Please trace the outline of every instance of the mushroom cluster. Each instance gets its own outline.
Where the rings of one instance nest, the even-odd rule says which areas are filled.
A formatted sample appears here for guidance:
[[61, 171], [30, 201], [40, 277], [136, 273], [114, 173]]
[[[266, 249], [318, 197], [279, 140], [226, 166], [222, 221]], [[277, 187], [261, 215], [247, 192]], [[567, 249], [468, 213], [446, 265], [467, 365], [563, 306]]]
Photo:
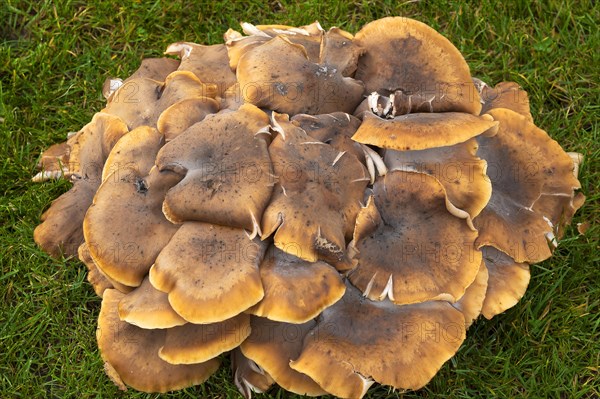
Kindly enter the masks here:
[[185, 42], [170, 44], [165, 53], [179, 57], [146, 59], [129, 79], [108, 79], [104, 86], [105, 108], [66, 142], [49, 148], [42, 156], [36, 182], [52, 178], [69, 178], [74, 186], [51, 204], [34, 233], [35, 241], [50, 255], [77, 255], [88, 267], [88, 279], [102, 300], [96, 337], [107, 375], [120, 387], [160, 393], [202, 383], [218, 368], [223, 355], [230, 354], [235, 383], [246, 398], [275, 384], [299, 394], [361, 398], [375, 381], [399, 389], [420, 389], [459, 350], [467, 329], [480, 314], [489, 319], [515, 305], [524, 294], [530, 277], [529, 264], [548, 259], [583, 198], [577, 176], [581, 155], [566, 152], [532, 121], [526, 92], [510, 81], [492, 87], [473, 77], [463, 56], [445, 37], [423, 23], [406, 18], [390, 17], [368, 23], [355, 36], [336, 27], [324, 31], [318, 23], [300, 27], [241, 24], [243, 33], [229, 29], [224, 35], [225, 43], [208, 46]]

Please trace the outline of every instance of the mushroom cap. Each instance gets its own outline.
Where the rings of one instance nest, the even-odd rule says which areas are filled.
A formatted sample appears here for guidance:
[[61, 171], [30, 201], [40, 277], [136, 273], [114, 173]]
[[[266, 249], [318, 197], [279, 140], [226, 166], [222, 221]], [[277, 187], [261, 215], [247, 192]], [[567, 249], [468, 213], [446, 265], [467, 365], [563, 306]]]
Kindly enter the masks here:
[[375, 182], [372, 196], [357, 217], [353, 242], [350, 246], [357, 266], [349, 275], [350, 281], [372, 300], [382, 300], [388, 297], [396, 304], [408, 304], [440, 299], [453, 302], [462, 297], [466, 289], [475, 279], [481, 263], [481, 252], [473, 248], [477, 233], [470, 228], [465, 220], [454, 215], [448, 205], [445, 191], [440, 183], [432, 176], [415, 172], [393, 171]]
[[484, 84], [481, 91], [481, 99], [483, 103], [481, 114], [488, 113], [491, 109], [502, 108], [509, 109], [522, 115], [530, 122], [533, 123], [533, 118], [531, 114], [528, 96], [527, 92], [520, 87], [516, 82], [500, 82], [493, 88], [490, 87]]
[[261, 368], [253, 361], [244, 356], [239, 347], [231, 351], [231, 365], [234, 376], [234, 382], [238, 389], [245, 399], [251, 399], [252, 392], [263, 393], [274, 384], [273, 378]]
[[240, 58], [236, 71], [244, 101], [282, 113], [287, 113], [291, 115], [300, 113], [317, 114], [339, 111], [346, 112], [352, 112], [361, 100], [363, 92], [363, 84], [351, 78], [345, 78], [338, 69], [310, 61], [304, 47], [293, 43], [285, 37], [278, 36], [265, 43], [250, 50]]
[[105, 275], [96, 265], [93, 260], [89, 251], [88, 243], [83, 242], [78, 249], [78, 257], [86, 266], [88, 270], [87, 280], [92, 286], [97, 295], [101, 298], [103, 297], [103, 292], [107, 289], [115, 288], [121, 292], [126, 294], [132, 291], [134, 288], [116, 282]]
[[309, 376], [329, 393], [344, 398], [361, 398], [372, 383], [371, 378], [380, 383], [400, 389], [419, 389], [429, 381], [446, 361], [456, 353], [465, 338], [465, 322], [463, 314], [444, 301], [431, 301], [417, 304], [398, 306], [388, 301], [375, 302], [363, 297], [360, 291], [348, 283], [344, 298], [323, 312], [316, 325], [304, 339], [304, 345], [299, 357], [290, 363], [291, 368]]
[[454, 145], [421, 150], [407, 151], [385, 150], [384, 161], [389, 170], [400, 170], [420, 172], [434, 176], [442, 185], [446, 191], [449, 201], [456, 207], [467, 212], [471, 218], [477, 216], [487, 204], [492, 194], [492, 185], [486, 173], [487, 162], [476, 155], [478, 147], [476, 139], [472, 138], [464, 142]]
[[190, 322], [200, 324], [216, 323], [233, 317], [259, 302], [265, 296], [260, 278], [259, 265], [266, 249], [266, 244], [257, 239], [250, 240], [243, 229], [196, 222], [184, 222], [167, 245], [162, 249], [150, 271], [150, 281], [158, 290], [168, 293], [169, 302], [177, 313]]
[[561, 239], [565, 232], [566, 227], [570, 224], [575, 212], [584, 204], [585, 197], [580, 191], [572, 196], [552, 195], [542, 194], [534, 203], [531, 210], [543, 215], [544, 219], [552, 228], [552, 235], [557, 239]]
[[494, 136], [481, 136], [477, 139], [479, 144], [478, 155], [488, 162], [487, 172], [492, 185], [492, 193], [489, 203], [472, 222], [479, 231], [477, 246], [491, 245], [506, 253], [518, 262], [538, 262], [548, 258], [552, 253], [547, 241], [546, 235], [552, 232], [552, 228], [543, 217], [549, 217], [532, 208], [541, 195], [554, 195], [572, 197], [574, 190], [580, 187], [580, 183], [573, 174], [574, 162], [555, 141], [525, 117], [507, 109], [497, 108], [489, 112], [500, 123], [498, 131]]
[[481, 313], [488, 319], [490, 319], [514, 306], [521, 299], [525, 293], [530, 279], [530, 269], [528, 264], [515, 262], [511, 257], [491, 246], [485, 246], [481, 248], [483, 254], [483, 258], [489, 274], [487, 290]]
[[225, 44], [203, 45], [187, 42], [176, 42], [167, 47], [165, 54], [175, 55], [179, 55], [181, 62], [178, 68], [179, 71], [187, 71], [191, 72], [203, 82], [217, 85], [217, 92], [221, 95], [228, 88], [236, 83], [236, 75], [229, 66], [229, 59], [227, 49]]
[[469, 67], [461, 54], [451, 42], [432, 28], [421, 22], [404, 17], [387, 17], [366, 24], [355, 36], [354, 42], [365, 50], [358, 62], [358, 68], [356, 72], [356, 79], [363, 81], [367, 92], [381, 91], [386, 94], [400, 90], [407, 94], [417, 94], [433, 96], [432, 102], [433, 112], [459, 111], [478, 115], [481, 109], [479, 96], [471, 79]]
[[307, 333], [315, 326], [315, 322], [311, 320], [302, 324], [291, 324], [273, 321], [259, 317], [251, 317], [251, 324], [252, 331], [248, 339], [241, 344], [240, 348], [244, 356], [252, 360], [274, 379], [274, 381], [286, 390], [302, 395], [316, 396], [328, 394], [315, 381], [308, 376], [290, 368], [290, 361], [298, 357], [302, 349], [303, 340]]
[[249, 313], [267, 318], [272, 320], [298, 324], [306, 322], [318, 316], [321, 311], [334, 303], [341, 298], [345, 290], [345, 286], [338, 272], [330, 265], [321, 261], [310, 263], [295, 256], [284, 252], [272, 245], [267, 252], [260, 266], [261, 279], [264, 289], [264, 297], [259, 303], [248, 310]]
[[120, 319], [129, 323], [145, 329], [164, 329], [182, 325], [188, 322], [177, 314], [173, 309], [169, 303], [167, 294], [158, 290], [151, 285], [148, 277], [145, 277], [140, 286], [136, 288], [121, 299], [118, 305], [118, 310]]
[[202, 383], [212, 374], [216, 371], [220, 363], [218, 359], [212, 359], [206, 362], [192, 365], [173, 365], [161, 359], [158, 355], [159, 350], [165, 343], [166, 330], [149, 330], [140, 328], [120, 320], [118, 313], [118, 304], [125, 295], [114, 289], [108, 289], [104, 293], [98, 321], [97, 340], [101, 355], [110, 377], [118, 385], [122, 387], [126, 384], [137, 390], [148, 392], [164, 392], [181, 389]]
[[32, 179], [33, 182], [40, 182], [52, 179], [57, 179], [62, 177], [69, 172], [69, 166], [68, 168], [70, 153], [70, 147], [66, 141], [61, 143], [52, 145], [43, 152], [36, 167], [40, 172], [35, 175]]
[[450, 112], [438, 113], [421, 113], [398, 116], [393, 119], [384, 119], [366, 111], [363, 115], [363, 122], [352, 138], [359, 143], [374, 145], [383, 148], [405, 151], [410, 150], [420, 150], [444, 146], [449, 146], [464, 142], [498, 125], [490, 116], [477, 116], [465, 113]]
[[488, 272], [483, 259], [479, 271], [474, 281], [466, 290], [464, 295], [456, 302], [452, 305], [458, 310], [462, 312], [465, 319], [465, 328], [469, 328], [481, 313], [484, 301], [486, 297], [486, 293], [488, 286]]
[[265, 210], [262, 221], [263, 240], [274, 232], [275, 246], [302, 259], [312, 262], [321, 259], [332, 262], [339, 262], [345, 257], [345, 237], [350, 237], [369, 177], [363, 165], [351, 154], [339, 153], [329, 145], [311, 138], [304, 131], [288, 121], [287, 116], [274, 114], [273, 119], [275, 127], [279, 134], [270, 145], [269, 151], [277, 180], [270, 203]]
[[164, 345], [159, 352], [160, 358], [172, 364], [194, 364], [208, 361], [224, 352], [231, 350], [239, 346], [250, 334], [250, 314], [240, 314], [229, 319], [220, 322], [208, 324], [196, 324], [188, 323], [181, 326], [170, 328], [166, 331], [166, 337]]
[[140, 285], [160, 251], [169, 241], [178, 228], [167, 220], [162, 213], [162, 203], [167, 191], [180, 180], [180, 176], [167, 171], [159, 172], [155, 167], [147, 177], [139, 176], [134, 169], [126, 168], [117, 170], [108, 176], [98, 190], [84, 220], [83, 227], [85, 239], [89, 246], [91, 255], [97, 265], [108, 277], [122, 284], [134, 287]]
[[208, 115], [215, 113], [219, 110], [219, 103], [214, 99], [206, 97], [186, 99], [174, 104], [163, 111], [157, 121], [157, 128], [165, 137], [165, 141], [170, 141], [194, 124], [203, 120]]
[[354, 36], [348, 32], [336, 27], [332, 27], [323, 35], [323, 39], [320, 48], [319, 63], [336, 67], [344, 77], [352, 77], [356, 71], [359, 57], [364, 53], [364, 49], [357, 45], [354, 41]]
[[79, 247], [84, 241], [84, 237], [82, 225], [86, 212], [91, 203], [99, 183], [90, 180], [83, 179], [76, 180], [74, 186], [68, 191], [53, 201], [49, 209], [44, 212], [41, 217], [42, 223], [35, 228], [33, 236], [35, 242], [47, 253], [54, 257], [67, 256], [71, 256], [76, 255]]
[[166, 193], [163, 210], [168, 219], [176, 223], [192, 220], [244, 228], [257, 234], [258, 224], [271, 195], [273, 183], [272, 170], [266, 142], [258, 133], [267, 131], [269, 124], [267, 115], [251, 104], [244, 104], [239, 110], [210, 116], [190, 128], [162, 148], [156, 159], [156, 164], [160, 170], [170, 170], [185, 175], [182, 181]]

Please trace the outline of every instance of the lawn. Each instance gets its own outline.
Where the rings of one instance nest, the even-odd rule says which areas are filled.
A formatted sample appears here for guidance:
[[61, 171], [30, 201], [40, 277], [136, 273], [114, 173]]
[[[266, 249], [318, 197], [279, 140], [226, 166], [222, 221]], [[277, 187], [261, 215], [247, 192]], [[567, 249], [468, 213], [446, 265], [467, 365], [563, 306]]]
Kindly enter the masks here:
[[[43, 210], [70, 185], [66, 182], [31, 183], [39, 153], [50, 145], [64, 140], [68, 132], [80, 130], [103, 105], [102, 84], [107, 76], [125, 77], [136, 69], [143, 57], [160, 56], [168, 44], [179, 40], [210, 44], [219, 43], [228, 27], [237, 28], [240, 21], [302, 25], [318, 19], [323, 27], [337, 26], [355, 33], [364, 23], [388, 15], [408, 16], [427, 23], [449, 38], [465, 56], [473, 75], [493, 84], [506, 80], [518, 82], [529, 94], [535, 122], [568, 150], [586, 155], [579, 176], [587, 199], [551, 260], [532, 266], [532, 278], [527, 293], [518, 305], [490, 321], [481, 318], [472, 326], [461, 349], [423, 390], [401, 394], [380, 386], [370, 389], [367, 398], [600, 398], [600, 244], [599, 163], [600, 121], [600, 6], [591, 1], [494, 1], [478, 3], [464, 0], [328, 2], [311, 0], [297, 3], [274, 1], [225, 2], [211, 1], [55, 1], [3, 0], [0, 5], [0, 216], [0, 398], [146, 398], [162, 396], [119, 391], [105, 375], [95, 341], [95, 332], [100, 303], [86, 279], [86, 267], [76, 259], [52, 259], [37, 248], [31, 236]], [[226, 361], [218, 373], [201, 386], [163, 396], [176, 398], [239, 398]], [[257, 398], [295, 397], [276, 388]], [[574, 226], [587, 220], [591, 226], [583, 236]]]

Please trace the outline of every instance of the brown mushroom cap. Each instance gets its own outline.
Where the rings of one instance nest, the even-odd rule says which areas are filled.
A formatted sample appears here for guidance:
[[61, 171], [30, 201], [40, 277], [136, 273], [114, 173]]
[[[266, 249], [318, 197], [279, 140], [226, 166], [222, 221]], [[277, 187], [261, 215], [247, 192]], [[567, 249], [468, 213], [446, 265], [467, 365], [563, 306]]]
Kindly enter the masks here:
[[269, 121], [266, 114], [251, 104], [245, 104], [236, 111], [213, 115], [194, 125], [162, 148], [155, 161], [160, 170], [171, 170], [185, 175], [184, 179], [166, 194], [163, 210], [168, 219], [177, 223], [192, 220], [243, 228], [258, 234], [258, 225], [271, 194], [273, 184], [272, 169], [266, 142], [258, 133], [268, 131]]
[[252, 331], [247, 340], [242, 343], [240, 347], [243, 355], [252, 360], [269, 374], [277, 384], [289, 391], [303, 395], [316, 396], [328, 394], [315, 381], [308, 376], [290, 368], [290, 361], [298, 357], [302, 349], [304, 336], [316, 325], [312, 320], [302, 324], [291, 324], [272, 321], [261, 317], [251, 317], [251, 324]]
[[200, 79], [203, 83], [211, 83], [217, 85], [217, 90], [220, 95], [228, 88], [237, 82], [235, 74], [229, 66], [229, 61], [227, 49], [225, 44], [207, 45], [209, 46], [186, 42], [179, 42], [169, 45], [164, 54], [179, 55], [181, 62], [178, 68], [179, 71], [190, 71]]
[[491, 246], [485, 246], [481, 248], [484, 255], [483, 258], [489, 274], [488, 283], [485, 299], [483, 303], [482, 313], [488, 320], [512, 307], [522, 298], [526, 291], [530, 278], [530, 269], [528, 264], [515, 262], [511, 257]]
[[407, 150], [420, 150], [444, 146], [448, 146], [464, 142], [498, 125], [490, 116], [476, 116], [465, 113], [448, 112], [442, 113], [421, 113], [398, 116], [393, 119], [384, 119], [366, 111], [363, 115], [363, 122], [352, 139], [360, 143], [373, 145], [383, 148], [406, 151]]
[[134, 169], [123, 168], [110, 174], [98, 190], [84, 220], [83, 226], [85, 239], [89, 246], [92, 257], [102, 272], [115, 281], [130, 286], [139, 286], [161, 250], [169, 241], [178, 228], [167, 220], [162, 213], [162, 202], [167, 191], [180, 180], [180, 176], [170, 172], [159, 172], [155, 167], [147, 177], [139, 176]]
[[451, 42], [432, 28], [421, 22], [404, 17], [387, 17], [367, 24], [355, 35], [355, 43], [364, 49], [365, 53], [359, 59], [356, 79], [363, 81], [367, 92], [381, 91], [386, 94], [400, 90], [406, 94], [417, 94], [434, 97], [431, 102], [434, 112], [458, 111], [478, 115], [481, 109], [479, 96], [472, 82], [468, 65], [461, 54]]
[[292, 323], [303, 323], [318, 316], [321, 311], [334, 303], [341, 298], [345, 290], [345, 286], [338, 272], [330, 265], [321, 261], [310, 263], [290, 254], [284, 252], [271, 245], [260, 266], [260, 272], [265, 294], [263, 299], [247, 311], [252, 314], [273, 320]]
[[86, 266], [88, 270], [87, 280], [92, 286], [97, 295], [102, 298], [103, 296], [103, 292], [107, 289], [115, 288], [116, 289], [123, 293], [128, 293], [132, 291], [133, 287], [126, 286], [112, 280], [108, 277], [97, 267], [92, 258], [87, 243], [83, 242], [78, 249], [78, 257]]
[[164, 392], [181, 389], [202, 383], [219, 368], [219, 359], [212, 359], [204, 363], [189, 365], [172, 365], [159, 358], [158, 354], [159, 350], [165, 343], [166, 330], [149, 330], [140, 328], [120, 320], [118, 313], [118, 304], [125, 295], [113, 289], [105, 290], [98, 321], [97, 340], [100, 351], [110, 377], [118, 385], [122, 387], [126, 384], [137, 390], [148, 392]]
[[452, 305], [458, 310], [462, 312], [465, 319], [465, 328], [469, 328], [481, 313], [484, 301], [486, 297], [486, 293], [488, 286], [488, 272], [483, 259], [479, 271], [474, 281], [466, 290], [464, 295], [456, 302]]
[[275, 114], [273, 118], [276, 130], [280, 133], [273, 141], [269, 148], [269, 152], [278, 181], [276, 185], [270, 202], [263, 215], [262, 224], [263, 239], [275, 232], [274, 239], [276, 247], [310, 262], [320, 259], [332, 262], [340, 262], [345, 255], [345, 237], [351, 237], [355, 219], [360, 207], [364, 190], [369, 180], [365, 168], [356, 157], [350, 154], [339, 153], [329, 145], [313, 139], [302, 130], [288, 121], [287, 116]]
[[492, 184], [492, 194], [488, 204], [473, 222], [480, 233], [476, 244], [480, 247], [486, 245], [493, 246], [506, 253], [518, 262], [538, 262], [548, 258], [552, 254], [546, 238], [548, 233], [552, 233], [552, 228], [544, 219], [545, 215], [531, 208], [541, 195], [573, 196], [573, 190], [580, 187], [580, 183], [573, 174], [574, 163], [556, 141], [552, 140], [545, 132], [534, 125], [525, 117], [507, 109], [494, 109], [489, 112], [500, 124], [496, 135], [488, 137], [478, 137], [479, 146], [478, 155], [488, 162], [487, 173]]
[[188, 322], [175, 312], [169, 303], [167, 294], [155, 289], [151, 284], [147, 276], [142, 282], [141, 285], [128, 294], [119, 302], [118, 309], [120, 319], [129, 323], [145, 329], [159, 329], [170, 328], [176, 326], [180, 326]]
[[68, 163], [69, 165], [70, 147], [66, 141], [61, 143], [52, 145], [43, 152], [36, 167], [39, 171], [32, 179], [33, 182], [42, 182], [51, 179], [59, 179], [69, 172]]
[[472, 138], [464, 142], [450, 146], [440, 147], [423, 150], [407, 151], [385, 150], [384, 161], [389, 170], [398, 170], [413, 171], [429, 174], [437, 178], [444, 188], [451, 203], [456, 207], [467, 212], [473, 218], [478, 215], [487, 204], [492, 194], [492, 185], [486, 173], [487, 165], [486, 161], [476, 156], [478, 145], [476, 139]]
[[263, 298], [264, 293], [260, 277], [259, 266], [266, 249], [266, 244], [257, 239], [250, 240], [243, 229], [196, 222], [186, 222], [179, 229], [167, 245], [163, 248], [150, 271], [150, 280], [153, 286], [169, 295], [169, 302], [176, 312], [188, 321], [199, 324], [214, 323], [228, 319], [240, 313], [259, 302]]
[[231, 365], [234, 376], [234, 382], [238, 389], [245, 399], [251, 399], [252, 392], [263, 393], [274, 384], [273, 378], [261, 368], [253, 361], [244, 356], [239, 347], [231, 351]]
[[240, 58], [237, 68], [237, 76], [244, 100], [260, 107], [265, 107], [275, 111], [292, 115], [301, 113], [318, 114], [338, 111], [347, 112], [352, 112], [361, 100], [363, 91], [363, 84], [351, 78], [345, 78], [338, 69], [310, 61], [304, 47], [293, 43], [285, 37], [277, 36], [269, 41], [247, 52]]
[[207, 361], [223, 353], [239, 346], [250, 334], [250, 314], [240, 314], [232, 318], [220, 322], [209, 324], [194, 324], [190, 323], [177, 327], [170, 328], [166, 332], [165, 344], [159, 351], [160, 358], [172, 364], [194, 364]]
[[364, 53], [364, 49], [359, 46], [353, 41], [354, 37], [352, 34], [336, 27], [332, 27], [324, 34], [320, 49], [319, 63], [336, 67], [341, 71], [342, 76], [347, 77], [352, 77], [356, 71], [359, 57]]
[[481, 99], [483, 103], [481, 114], [488, 113], [491, 109], [502, 108], [509, 109], [522, 115], [530, 122], [533, 123], [533, 119], [531, 114], [528, 96], [527, 92], [520, 87], [516, 82], [499, 82], [493, 89], [486, 85], [483, 85], [481, 92]]
[[432, 176], [415, 172], [393, 171], [375, 183], [372, 196], [357, 217], [353, 242], [351, 246], [357, 266], [349, 275], [350, 280], [370, 299], [381, 300], [388, 296], [395, 304], [407, 304], [439, 299], [455, 301], [462, 297], [466, 289], [475, 279], [481, 263], [481, 252], [473, 248], [477, 233], [470, 229], [467, 222], [453, 214], [442, 185]]
[[544, 215], [545, 221], [549, 224], [552, 229], [552, 233], [547, 235], [551, 240], [554, 238], [558, 240], [564, 235], [566, 227], [570, 224], [575, 213], [583, 204], [586, 198], [580, 191], [572, 196], [552, 195], [543, 194], [537, 199], [532, 207], [534, 212]]
[[374, 302], [364, 298], [359, 290], [347, 283], [346, 293], [342, 299], [324, 311], [315, 328], [309, 332], [304, 341], [304, 346], [299, 357], [290, 363], [291, 368], [311, 377], [329, 393], [344, 398], [361, 398], [372, 383], [371, 378], [380, 383], [400, 389], [418, 389], [425, 385], [448, 359], [454, 355], [465, 338], [464, 316], [445, 301], [431, 301], [418, 304], [398, 306], [388, 301]]
[[219, 109], [219, 103], [214, 99], [206, 97], [183, 100], [174, 104], [163, 111], [157, 121], [157, 128], [165, 137], [165, 141], [170, 141], [194, 124], [201, 121], [209, 114], [216, 113]]

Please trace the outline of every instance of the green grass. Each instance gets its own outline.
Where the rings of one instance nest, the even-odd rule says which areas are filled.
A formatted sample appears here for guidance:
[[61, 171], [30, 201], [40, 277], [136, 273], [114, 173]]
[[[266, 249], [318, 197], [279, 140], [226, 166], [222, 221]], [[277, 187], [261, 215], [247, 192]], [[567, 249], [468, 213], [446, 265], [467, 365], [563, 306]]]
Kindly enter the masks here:
[[[527, 1], [502, 1], [481, 5], [467, 1], [378, 1], [328, 2], [312, 0], [288, 4], [282, 1], [248, 2], [187, 1], [109, 2], [3, 0], [0, 5], [0, 192], [0, 398], [152, 398], [161, 396], [134, 392], [120, 393], [103, 372], [94, 334], [100, 302], [85, 279], [85, 266], [73, 259], [52, 259], [37, 248], [31, 237], [42, 211], [69, 186], [66, 182], [30, 183], [38, 156], [44, 148], [65, 138], [67, 132], [79, 130], [103, 104], [100, 87], [107, 76], [124, 77], [136, 69], [142, 57], [159, 56], [169, 43], [182, 40], [218, 44], [224, 31], [240, 22], [306, 24], [318, 19], [324, 27], [336, 25], [355, 33], [367, 21], [391, 14], [417, 18], [439, 30], [459, 48], [471, 66], [472, 74], [494, 84], [503, 80], [515, 80], [529, 92], [532, 111], [537, 124], [570, 151], [582, 152], [587, 157], [579, 175], [588, 200], [573, 222], [591, 221], [591, 227], [583, 237], [572, 226], [552, 259], [532, 267], [531, 285], [521, 303], [491, 321], [477, 320], [460, 351], [423, 390], [402, 395], [380, 386], [369, 391], [368, 398], [600, 398], [600, 267], [599, 222], [600, 94], [599, 85], [600, 50], [600, 8], [591, 1], [548, 1], [531, 4]], [[226, 364], [206, 384], [164, 396], [178, 398], [239, 398]], [[259, 398], [294, 397], [275, 388]]]

